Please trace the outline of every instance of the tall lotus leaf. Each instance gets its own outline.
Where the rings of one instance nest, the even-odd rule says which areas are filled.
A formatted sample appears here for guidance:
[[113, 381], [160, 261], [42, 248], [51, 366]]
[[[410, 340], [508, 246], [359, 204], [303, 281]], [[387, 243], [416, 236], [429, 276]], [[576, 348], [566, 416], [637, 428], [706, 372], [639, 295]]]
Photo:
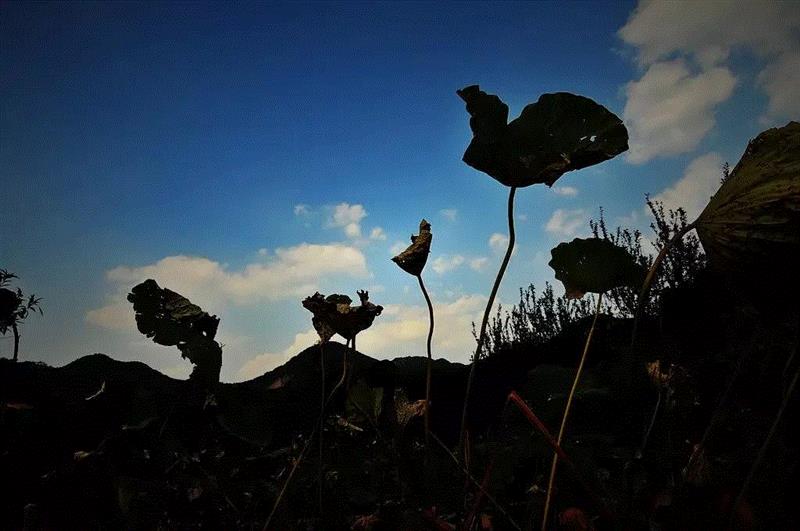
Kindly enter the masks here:
[[697, 232], [711, 264], [716, 269], [737, 272], [762, 271], [772, 274], [796, 271], [797, 263], [786, 259], [791, 256], [798, 256], [800, 252], [800, 122], [790, 122], [785, 127], [766, 130], [750, 142], [742, 158], [696, 221]]
[[552, 258], [548, 265], [555, 270], [555, 277], [564, 284], [567, 296], [571, 298], [581, 298], [586, 292], [601, 293], [622, 286], [635, 286], [641, 284], [645, 274], [644, 270], [626, 250], [604, 239], [598, 238], [581, 239], [577, 238], [568, 243], [561, 243], [551, 251]]
[[523, 187], [538, 183], [551, 185], [566, 172], [583, 168], [608, 160], [628, 149], [628, 136], [626, 128], [617, 116], [589, 98], [564, 92], [542, 95], [536, 103], [527, 105], [518, 118], [507, 124], [508, 108], [497, 96], [485, 93], [475, 84], [456, 92], [466, 103], [466, 107], [471, 116], [470, 125], [474, 136], [463, 157], [465, 163], [491, 176], [506, 186]]
[[424, 218], [420, 223], [419, 234], [411, 236], [411, 244], [407, 249], [391, 259], [402, 269], [412, 275], [419, 276], [424, 268], [428, 258], [432, 241], [431, 225]]

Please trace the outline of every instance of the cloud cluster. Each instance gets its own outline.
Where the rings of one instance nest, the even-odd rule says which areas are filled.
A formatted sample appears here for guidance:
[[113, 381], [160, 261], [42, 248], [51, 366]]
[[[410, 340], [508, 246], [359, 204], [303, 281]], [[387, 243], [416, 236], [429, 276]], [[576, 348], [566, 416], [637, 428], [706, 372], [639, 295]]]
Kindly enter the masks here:
[[361, 238], [361, 221], [368, 215], [362, 204], [351, 204], [343, 202], [334, 206], [329, 222], [329, 226], [333, 227], [342, 228], [347, 237], [352, 238]]
[[637, 65], [644, 70], [641, 78], [628, 84], [625, 91], [628, 98], [622, 115], [631, 133], [630, 147], [627, 158], [631, 163], [643, 163], [656, 157], [693, 151], [715, 124], [714, 109], [730, 97], [738, 80], [732, 69], [730, 58], [732, 51], [746, 51], [760, 58], [765, 65], [758, 77], [758, 86], [768, 95], [767, 119], [791, 117], [800, 113], [800, 98], [796, 97], [800, 83], [800, 11], [793, 2], [761, 1], [740, 2], [733, 0], [687, 3], [642, 0], [618, 34], [623, 41], [635, 48]]
[[108, 305], [89, 311], [85, 317], [88, 322], [108, 329], [130, 329], [133, 325], [131, 305], [124, 298], [132, 286], [148, 278], [153, 278], [162, 286], [167, 287], [182, 294], [211, 313], [216, 313], [229, 304], [240, 305], [303, 296], [316, 290], [321, 279], [337, 275], [362, 278], [369, 277], [365, 257], [359, 248], [342, 244], [312, 244], [304, 243], [296, 246], [277, 249], [262, 262], [249, 264], [239, 271], [231, 271], [225, 265], [207, 258], [186, 256], [169, 256], [149, 265], [138, 267], [121, 266], [107, 272], [106, 277], [114, 288]]
[[558, 195], [562, 196], [573, 197], [578, 195], [579, 191], [576, 187], [568, 186], [554, 186], [550, 189]]
[[464, 256], [458, 254], [456, 255], [442, 255], [433, 260], [431, 267], [437, 274], [441, 275], [459, 268], [465, 261]]

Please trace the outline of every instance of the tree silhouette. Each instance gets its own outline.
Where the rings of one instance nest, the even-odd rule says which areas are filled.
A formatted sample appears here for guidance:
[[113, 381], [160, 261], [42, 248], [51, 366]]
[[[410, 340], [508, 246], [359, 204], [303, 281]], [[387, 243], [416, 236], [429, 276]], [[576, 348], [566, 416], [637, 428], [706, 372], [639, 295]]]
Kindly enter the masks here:
[[20, 288], [13, 290], [6, 287], [11, 279], [19, 277], [13, 273], [11, 273], [4, 269], [0, 269], [0, 334], [5, 335], [10, 328], [14, 335], [14, 348], [13, 361], [18, 361], [20, 335], [19, 330], [19, 324], [26, 319], [30, 312], [38, 312], [43, 315], [40, 305], [41, 298], [37, 298], [35, 295], [25, 296]]

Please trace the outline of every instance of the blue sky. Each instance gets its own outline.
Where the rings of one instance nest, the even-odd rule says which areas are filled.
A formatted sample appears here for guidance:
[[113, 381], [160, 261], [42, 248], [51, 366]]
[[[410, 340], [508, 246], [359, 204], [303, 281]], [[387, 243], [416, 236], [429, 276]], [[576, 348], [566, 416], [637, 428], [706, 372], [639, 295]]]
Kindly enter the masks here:
[[[431, 222], [435, 239], [425, 274], [440, 321], [433, 355], [464, 362], [473, 346], [469, 323], [479, 318], [504, 246], [506, 187], [460, 162], [471, 136], [466, 111], [455, 90], [476, 83], [509, 104], [512, 118], [544, 92], [569, 91], [591, 97], [622, 117], [631, 132], [631, 151], [613, 161], [566, 175], [552, 188], [532, 186], [517, 193], [518, 248], [499, 296], [506, 305], [515, 303], [519, 287], [551, 280], [548, 251], [559, 242], [587, 233], [587, 220], [603, 205], [610, 223], [644, 227], [643, 194], [650, 193], [697, 214], [717, 185], [722, 161], [737, 162], [748, 140], [764, 129], [800, 117], [800, 9], [795, 2], [697, 3], [688, 11], [678, 3], [236, 3], [0, 3], [0, 266], [18, 274], [22, 288], [43, 297], [45, 317], [31, 316], [24, 326], [21, 357], [60, 365], [92, 351], [142, 361], [178, 377], [191, 370], [174, 349], [154, 346], [138, 334], [124, 294], [137, 282], [150, 276], [222, 317], [219, 340], [224, 343], [223, 380], [234, 381], [256, 376], [314, 342], [309, 316], [299, 301], [315, 291], [349, 293], [366, 287], [386, 311], [360, 339], [360, 349], [379, 358], [423, 353], [428, 319], [415, 281], [388, 260], [425, 217]], [[0, 355], [10, 356], [13, 341], [0, 337]]]

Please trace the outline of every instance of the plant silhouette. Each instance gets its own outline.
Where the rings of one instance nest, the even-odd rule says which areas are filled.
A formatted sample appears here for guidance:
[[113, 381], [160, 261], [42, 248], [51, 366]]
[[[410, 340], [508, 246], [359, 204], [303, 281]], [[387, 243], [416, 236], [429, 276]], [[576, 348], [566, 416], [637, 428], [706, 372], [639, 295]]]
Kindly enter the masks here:
[[[568, 297], [582, 298], [588, 292], [597, 294], [596, 310], [565, 406], [556, 442], [560, 446], [564, 436], [573, 399], [580, 380], [602, 305], [603, 295], [606, 291], [626, 285], [636, 285], [641, 282], [644, 272], [635, 259], [624, 249], [605, 239], [596, 238], [586, 239], [576, 238], [568, 243], [561, 243], [551, 251], [552, 258], [548, 265], [555, 270], [555, 277], [563, 283]], [[541, 530], [546, 531], [558, 464], [559, 453], [555, 452], [553, 456], [543, 511]]]
[[621, 120], [607, 109], [588, 98], [564, 92], [542, 95], [537, 102], [526, 106], [518, 118], [508, 123], [508, 107], [498, 96], [485, 93], [478, 85], [471, 85], [456, 92], [466, 102], [473, 138], [462, 157], [465, 163], [487, 174], [509, 188], [507, 212], [509, 232], [508, 246], [495, 279], [482, 320], [473, 362], [468, 376], [463, 407], [459, 440], [459, 450], [463, 449], [467, 428], [467, 417], [470, 395], [476, 367], [482, 355], [490, 313], [500, 285], [515, 245], [514, 216], [514, 199], [517, 188], [539, 183], [551, 185], [566, 172], [584, 168], [610, 159], [628, 149], [628, 133]]
[[14, 344], [13, 361], [18, 361], [20, 337], [19, 324], [26, 319], [31, 312], [38, 312], [42, 315], [44, 314], [40, 305], [41, 299], [32, 294], [26, 297], [21, 289], [12, 290], [5, 287], [12, 278], [19, 278], [13, 273], [11, 273], [4, 269], [0, 269], [0, 335], [5, 335], [10, 328], [14, 337]]
[[419, 226], [419, 235], [411, 235], [411, 245], [392, 259], [403, 270], [416, 277], [428, 308], [429, 314], [429, 329], [427, 337], [427, 358], [424, 420], [426, 449], [429, 445], [430, 421], [429, 416], [432, 372], [432, 358], [431, 345], [434, 329], [434, 315], [432, 303], [424, 284], [422, 277], [422, 272], [429, 256], [432, 236], [430, 223], [423, 219]]

